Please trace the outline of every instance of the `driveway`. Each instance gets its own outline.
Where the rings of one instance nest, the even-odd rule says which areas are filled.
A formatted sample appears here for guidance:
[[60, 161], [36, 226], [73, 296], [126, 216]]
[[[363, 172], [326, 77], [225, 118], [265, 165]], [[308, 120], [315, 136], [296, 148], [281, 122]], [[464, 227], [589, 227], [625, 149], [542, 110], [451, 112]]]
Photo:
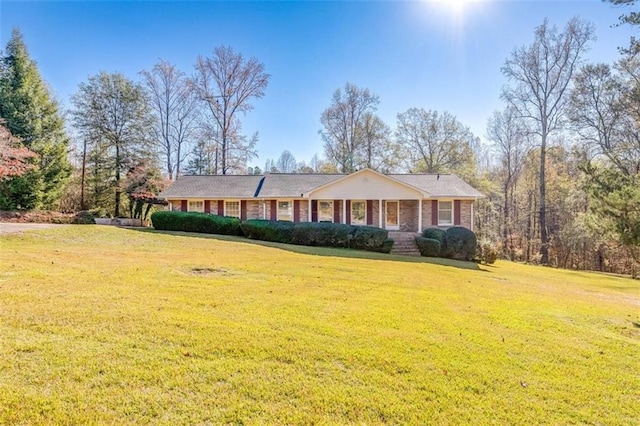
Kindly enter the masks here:
[[37, 223], [18, 223], [0, 222], [0, 234], [12, 233], [16, 233], [24, 231], [34, 230], [45, 229], [64, 226], [69, 226], [61, 224]]

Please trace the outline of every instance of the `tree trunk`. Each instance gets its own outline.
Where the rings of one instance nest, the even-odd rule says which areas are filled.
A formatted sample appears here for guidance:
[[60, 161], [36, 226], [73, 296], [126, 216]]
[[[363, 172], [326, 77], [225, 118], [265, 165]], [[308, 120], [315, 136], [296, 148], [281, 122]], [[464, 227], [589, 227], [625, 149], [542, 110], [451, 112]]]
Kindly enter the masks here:
[[83, 144], [82, 170], [81, 175], [81, 185], [80, 208], [82, 210], [86, 210], [85, 195], [85, 188], [86, 166], [87, 143], [86, 138], [85, 137]]
[[545, 176], [546, 170], [546, 135], [543, 133], [540, 156], [540, 173], [539, 177], [540, 185], [540, 201], [539, 220], [541, 244], [540, 248], [541, 260], [541, 264], [545, 265], [549, 265], [548, 240], [546, 221], [546, 180]]
[[118, 143], [116, 143], [115, 174], [116, 187], [115, 196], [115, 202], [114, 217], [117, 218], [120, 216], [120, 202], [121, 198], [120, 187], [120, 171], [121, 163], [120, 152], [120, 148]]
[[509, 190], [510, 182], [511, 178], [508, 176], [504, 185], [504, 190], [503, 223], [503, 256], [507, 259], [512, 260], [509, 255], [508, 244], [508, 239], [510, 234], [509, 229], [509, 217], [510, 213], [509, 202]]

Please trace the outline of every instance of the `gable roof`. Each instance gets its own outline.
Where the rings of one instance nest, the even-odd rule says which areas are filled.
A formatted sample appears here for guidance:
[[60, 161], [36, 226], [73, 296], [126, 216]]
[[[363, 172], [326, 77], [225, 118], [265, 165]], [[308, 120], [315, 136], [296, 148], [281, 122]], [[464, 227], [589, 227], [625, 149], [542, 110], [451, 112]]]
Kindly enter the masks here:
[[452, 174], [391, 174], [389, 176], [428, 193], [434, 198], [448, 197], [465, 198], [484, 198], [484, 195], [457, 176]]
[[[276, 173], [261, 175], [223, 175], [181, 176], [159, 195], [158, 198], [173, 199], [240, 199], [263, 198], [267, 199], [280, 198], [301, 198], [316, 190], [352, 175], [340, 174], [285, 174]], [[375, 173], [424, 193], [425, 198], [482, 198], [485, 196], [454, 174], [394, 174], [386, 175], [370, 170]], [[362, 169], [359, 173], [370, 169]]]
[[348, 175], [340, 174], [287, 174], [275, 173], [273, 174], [266, 174], [264, 183], [259, 195], [262, 198], [271, 198], [275, 197], [290, 198], [300, 198], [305, 193], [313, 189], [341, 179]]
[[[371, 174], [383, 180], [383, 182], [393, 182], [418, 193], [425, 197], [429, 196], [429, 193], [406, 182], [401, 181], [390, 175], [386, 175], [369, 168], [365, 168], [349, 174], [336, 175], [339, 177], [320, 186], [312, 188], [303, 195], [308, 196], [312, 193], [331, 186], [334, 185], [338, 185], [342, 182], [349, 180], [358, 175], [363, 174]], [[366, 181], [369, 178], [365, 178]]]
[[219, 198], [223, 199], [240, 198], [246, 199], [256, 197], [260, 184], [264, 177], [259, 175], [201, 175], [199, 176], [180, 176], [167, 188], [159, 194], [158, 198]]

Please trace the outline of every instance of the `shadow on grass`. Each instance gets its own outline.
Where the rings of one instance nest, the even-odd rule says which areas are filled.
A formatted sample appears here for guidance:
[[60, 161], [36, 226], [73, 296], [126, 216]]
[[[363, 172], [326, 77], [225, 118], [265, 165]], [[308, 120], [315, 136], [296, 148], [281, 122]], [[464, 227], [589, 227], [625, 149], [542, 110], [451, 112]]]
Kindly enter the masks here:
[[288, 244], [256, 240], [249, 239], [244, 237], [212, 234], [193, 233], [176, 231], [158, 231], [152, 228], [129, 228], [132, 230], [149, 233], [154, 233], [196, 238], [211, 239], [264, 246], [301, 254], [321, 256], [364, 259], [390, 261], [396, 261], [410, 263], [425, 263], [469, 270], [481, 270], [477, 264], [473, 262], [465, 262], [448, 259], [406, 256], [395, 255], [342, 248], [316, 247]]

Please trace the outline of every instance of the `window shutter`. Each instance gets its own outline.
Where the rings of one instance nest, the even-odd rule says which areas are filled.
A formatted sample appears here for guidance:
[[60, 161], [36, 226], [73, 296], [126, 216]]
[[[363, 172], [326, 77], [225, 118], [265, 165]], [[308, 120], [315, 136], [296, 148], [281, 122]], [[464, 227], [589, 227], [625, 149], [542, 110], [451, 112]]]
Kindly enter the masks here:
[[453, 206], [454, 212], [454, 225], [458, 226], [459, 225], [461, 224], [461, 201], [459, 200], [454, 200]]
[[317, 200], [313, 200], [311, 201], [312, 217], [312, 222], [318, 222], [318, 204]]
[[431, 214], [432, 220], [431, 224], [434, 226], [437, 226], [438, 224], [438, 201], [436, 200], [432, 200], [432, 210]]
[[204, 203], [204, 211], [206, 214], [210, 214], [211, 211], [210, 206], [210, 200], [205, 200]]
[[276, 221], [277, 219], [277, 200], [271, 200], [270, 211], [271, 209], [270, 216], [270, 220], [272, 221]]
[[217, 207], [218, 213], [216, 213], [220, 216], [223, 216], [224, 214], [224, 200], [218, 200], [218, 209]]
[[300, 200], [294, 200], [294, 210], [293, 214], [294, 222], [296, 223], [300, 222]]
[[187, 200], [181, 200], [181, 211], [186, 212], [188, 209]]
[[373, 200], [367, 200], [366, 203], [366, 217], [367, 215], [366, 221], [367, 225], [373, 225]]
[[345, 223], [347, 224], [351, 224], [351, 200], [346, 200], [346, 214]]
[[241, 213], [240, 211], [241, 220], [245, 221], [246, 219], [247, 221], [247, 201], [245, 200], [241, 200], [240, 205]]
[[336, 223], [340, 223], [340, 200], [335, 200], [333, 201], [334, 213], [334, 218], [333, 222]]

